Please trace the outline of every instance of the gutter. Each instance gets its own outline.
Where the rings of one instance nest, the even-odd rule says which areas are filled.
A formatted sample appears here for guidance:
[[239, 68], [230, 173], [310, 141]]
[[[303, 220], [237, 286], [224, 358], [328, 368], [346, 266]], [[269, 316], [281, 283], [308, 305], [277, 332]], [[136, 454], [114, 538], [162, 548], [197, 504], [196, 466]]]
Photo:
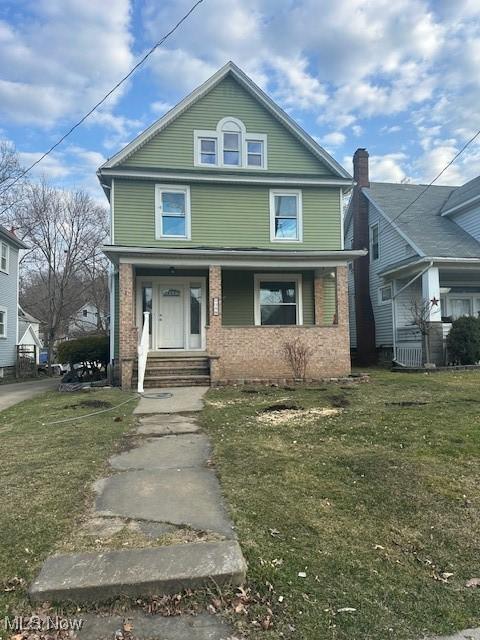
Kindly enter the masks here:
[[412, 267], [430, 262], [452, 264], [456, 264], [460, 265], [462, 264], [475, 266], [476, 265], [480, 266], [480, 257], [463, 258], [447, 257], [423, 257], [407, 264], [380, 272], [379, 275], [383, 277], [408, 269]]
[[140, 254], [174, 256], [180, 256], [233, 257], [241, 257], [243, 258], [252, 256], [259, 257], [304, 258], [314, 259], [317, 258], [326, 258], [352, 260], [363, 256], [367, 254], [367, 250], [322, 250], [314, 251], [304, 250], [270, 250], [254, 249], [250, 250], [234, 249], [183, 248], [173, 248], [103, 245], [100, 249], [106, 254]]

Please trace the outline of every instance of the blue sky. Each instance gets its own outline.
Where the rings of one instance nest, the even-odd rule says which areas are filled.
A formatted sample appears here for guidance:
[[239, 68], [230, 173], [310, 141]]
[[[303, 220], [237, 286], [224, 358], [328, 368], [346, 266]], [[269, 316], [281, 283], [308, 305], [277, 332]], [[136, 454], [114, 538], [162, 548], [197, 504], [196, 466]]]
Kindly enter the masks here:
[[[428, 182], [480, 126], [480, 3], [476, 0], [277, 0], [204, 0], [190, 19], [106, 105], [39, 166], [34, 175], [43, 174], [56, 185], [84, 187], [103, 200], [94, 172], [99, 165], [231, 58], [239, 65], [350, 171], [352, 153], [359, 146], [369, 148], [373, 180]], [[107, 4], [93, 0], [3, 0], [0, 6], [0, 137], [15, 143], [23, 163], [30, 164], [99, 99], [130, 69], [134, 62], [184, 14], [194, 0], [108, 0]], [[480, 173], [480, 146], [474, 143], [439, 183], [460, 184]]]

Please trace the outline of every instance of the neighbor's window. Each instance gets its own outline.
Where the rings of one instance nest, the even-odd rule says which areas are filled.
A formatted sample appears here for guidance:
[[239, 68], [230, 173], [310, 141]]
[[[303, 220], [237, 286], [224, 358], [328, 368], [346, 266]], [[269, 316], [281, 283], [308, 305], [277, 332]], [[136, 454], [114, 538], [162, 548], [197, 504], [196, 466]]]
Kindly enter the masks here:
[[250, 167], [263, 167], [263, 141], [259, 140], [247, 140], [247, 165]]
[[0, 308], [0, 337], [6, 338], [7, 326], [7, 310], [4, 308]]
[[391, 285], [387, 285], [379, 288], [379, 300], [380, 304], [382, 304], [388, 302], [392, 299], [392, 289]]
[[217, 140], [214, 138], [199, 138], [200, 150], [200, 163], [208, 165], [217, 165]]
[[370, 227], [370, 251], [371, 261], [377, 260], [379, 257], [379, 226], [377, 222]]
[[271, 241], [301, 241], [301, 193], [298, 191], [287, 191], [281, 192], [275, 191], [271, 191], [270, 196], [271, 239]]
[[87, 317], [88, 315], [88, 311], [89, 310], [85, 309], [83, 311], [83, 317]]
[[256, 324], [265, 325], [292, 325], [301, 324], [300, 293], [300, 278], [296, 276], [276, 277], [272, 275], [268, 280], [265, 276], [256, 276], [256, 297], [257, 301], [256, 316]]
[[156, 194], [156, 202], [157, 218], [156, 222], [157, 230], [157, 238], [182, 238], [189, 239], [190, 235], [190, 194], [188, 186], [176, 187], [171, 186], [157, 185]]
[[0, 242], [0, 271], [2, 271], [6, 273], [8, 273], [8, 265], [9, 251], [9, 247], [6, 243], [2, 242]]

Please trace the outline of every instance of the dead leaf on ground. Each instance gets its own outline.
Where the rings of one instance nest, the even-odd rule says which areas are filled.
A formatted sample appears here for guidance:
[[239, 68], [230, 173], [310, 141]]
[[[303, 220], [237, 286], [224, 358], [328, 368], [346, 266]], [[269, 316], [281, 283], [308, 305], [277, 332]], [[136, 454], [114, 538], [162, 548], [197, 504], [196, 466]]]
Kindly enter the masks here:
[[480, 578], [471, 578], [466, 582], [465, 586], [468, 588], [480, 587]]

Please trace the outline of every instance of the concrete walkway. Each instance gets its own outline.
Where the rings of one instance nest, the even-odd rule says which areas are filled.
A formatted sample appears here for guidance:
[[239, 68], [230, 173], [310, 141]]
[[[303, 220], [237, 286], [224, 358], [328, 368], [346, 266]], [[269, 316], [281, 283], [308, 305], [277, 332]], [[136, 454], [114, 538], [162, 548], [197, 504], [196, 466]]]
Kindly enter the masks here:
[[436, 636], [427, 638], [424, 640], [480, 640], [480, 628], [473, 629], [467, 629], [459, 632], [453, 635], [445, 636]]
[[39, 380], [35, 380], [19, 383], [4, 384], [0, 385], [0, 412], [22, 401], [31, 399], [36, 396], [49, 390], [57, 388], [60, 382], [60, 378], [56, 377]]
[[[131, 440], [132, 447], [110, 458], [111, 475], [95, 482], [96, 501], [90, 520], [86, 525], [91, 537], [105, 539], [105, 552], [68, 554], [49, 558], [31, 587], [30, 596], [36, 601], [53, 600], [57, 601], [100, 602], [124, 595], [135, 597], [178, 592], [185, 588], [194, 589], [228, 584], [239, 585], [245, 580], [246, 565], [231, 521], [225, 508], [218, 480], [210, 462], [211, 448], [207, 436], [200, 431], [192, 412], [201, 409], [206, 388], [195, 387], [151, 390], [140, 401], [135, 413], [139, 418], [139, 424]], [[184, 640], [228, 640], [235, 637], [230, 629], [213, 616], [202, 616], [197, 619], [185, 615], [168, 622], [160, 617], [153, 618], [147, 625], [139, 613], [132, 610], [124, 615], [135, 619], [138, 638]], [[108, 538], [123, 530], [138, 531], [156, 540], [163, 535], [172, 536], [164, 544], [118, 551], [108, 551]], [[116, 618], [89, 617], [81, 638], [107, 637], [120, 624]]]

